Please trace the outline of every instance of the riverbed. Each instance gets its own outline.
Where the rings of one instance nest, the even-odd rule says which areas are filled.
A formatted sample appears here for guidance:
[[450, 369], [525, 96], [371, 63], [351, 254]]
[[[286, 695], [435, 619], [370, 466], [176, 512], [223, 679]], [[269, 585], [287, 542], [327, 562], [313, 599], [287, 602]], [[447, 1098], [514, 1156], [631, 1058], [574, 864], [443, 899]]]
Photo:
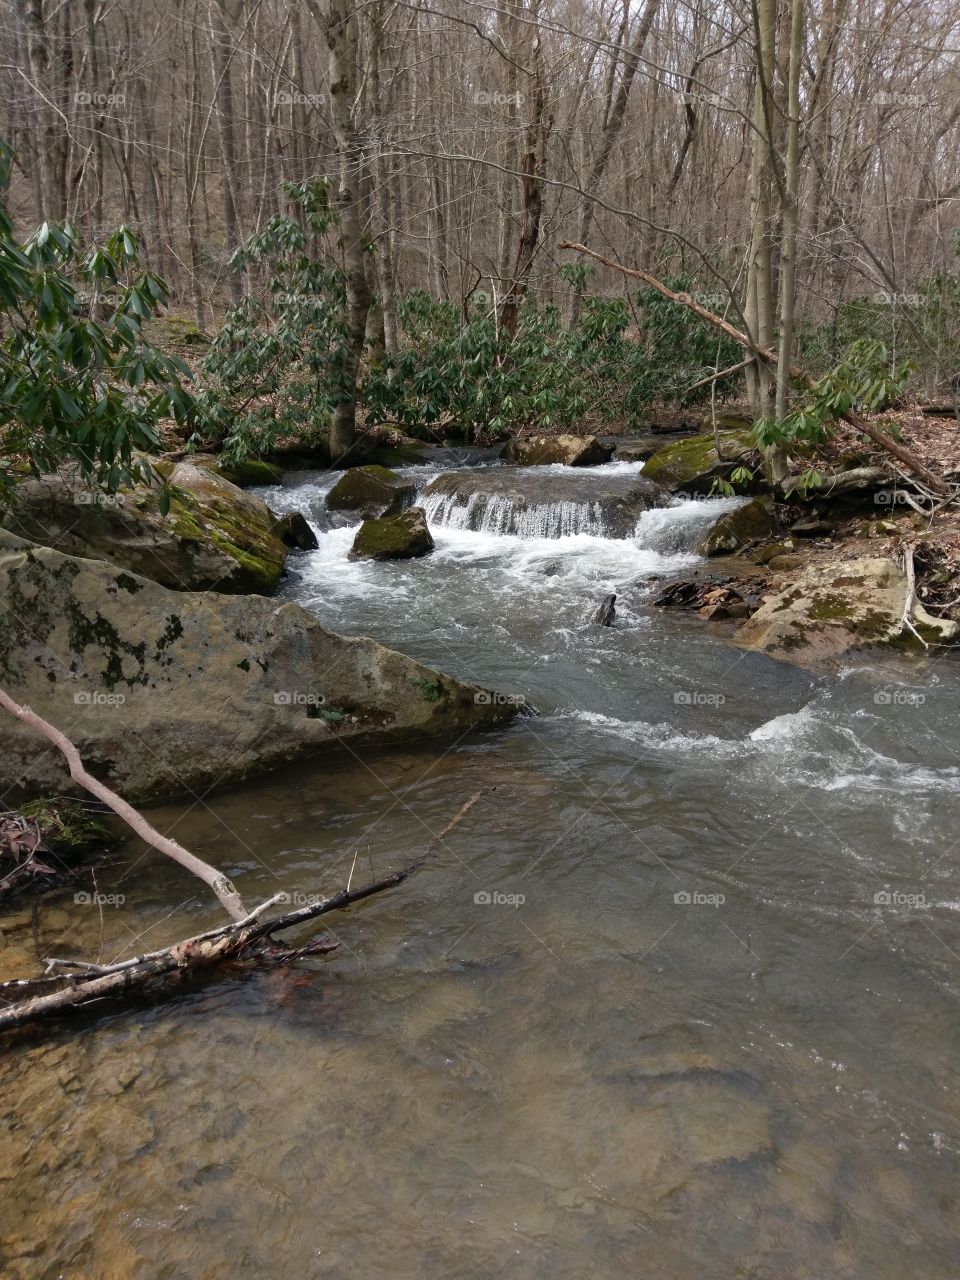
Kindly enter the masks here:
[[[348, 561], [355, 525], [325, 513], [330, 476], [302, 474], [263, 494], [276, 510], [303, 510], [321, 546], [292, 556], [282, 594], [344, 634], [364, 634], [517, 702], [525, 713], [507, 730], [387, 750], [342, 749], [238, 788], [151, 810], [153, 822], [228, 871], [249, 903], [283, 890], [293, 899], [397, 868], [430, 844], [471, 796], [481, 796], [412, 881], [331, 922], [340, 950], [290, 971], [236, 971], [151, 1004], [87, 1015], [28, 1047], [7, 1047], [0, 1057], [0, 1114], [4, 1115], [0, 1271], [13, 1280], [227, 1280], [297, 1277], [561, 1278], [947, 1280], [960, 1272], [960, 1097], [958, 1090], [960, 687], [955, 659], [858, 658], [818, 675], [733, 648], [725, 631], [650, 606], [658, 581], [697, 564], [696, 541], [726, 500], [691, 501], [643, 513], [631, 538], [611, 538], [567, 515], [510, 535], [433, 508], [436, 551], [422, 560], [381, 564]], [[69, 892], [1, 923], [4, 977], [51, 954], [113, 957], [153, 948], [217, 919], [192, 880], [131, 841], [98, 877], [99, 892], [124, 901], [77, 906]], [[422, 486], [443, 470], [497, 463], [467, 452], [403, 472]], [[590, 624], [591, 609], [615, 591], [618, 617], [612, 629]], [[631, 463], [591, 469], [574, 504]]]

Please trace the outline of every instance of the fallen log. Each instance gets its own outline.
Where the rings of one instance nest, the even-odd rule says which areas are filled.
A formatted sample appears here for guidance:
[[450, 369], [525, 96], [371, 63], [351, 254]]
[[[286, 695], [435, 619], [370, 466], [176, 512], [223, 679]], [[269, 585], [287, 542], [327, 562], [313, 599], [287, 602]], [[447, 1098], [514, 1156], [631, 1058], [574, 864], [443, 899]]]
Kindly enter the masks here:
[[[0, 1009], [0, 1032], [24, 1026], [107, 997], [130, 993], [157, 978], [177, 972], [206, 968], [225, 961], [257, 958], [279, 963], [332, 950], [337, 944], [320, 938], [291, 949], [276, 942], [271, 935], [305, 923], [333, 911], [341, 910], [402, 883], [422, 864], [420, 858], [398, 871], [355, 889], [345, 888], [331, 896], [266, 921], [259, 916], [279, 899], [272, 898], [240, 920], [174, 943], [165, 948], [107, 966], [93, 965], [83, 961], [59, 960], [46, 962], [81, 971], [48, 975], [45, 979], [21, 980], [0, 984], [0, 1000], [8, 1001], [8, 1007]], [[59, 989], [11, 1003], [9, 999], [11, 992], [46, 981]]]
[[[626, 267], [578, 242], [562, 241], [557, 247], [584, 254], [623, 274], [640, 280], [669, 300], [682, 304], [729, 337], [746, 351], [776, 368], [779, 364], [779, 354], [772, 349], [759, 346], [748, 335], [697, 302], [688, 294], [671, 290], [655, 277], [640, 269]], [[860, 414], [851, 409], [839, 415], [858, 431], [901, 462], [910, 472], [917, 475], [935, 492], [943, 496], [949, 495], [950, 490], [905, 448], [876, 428]], [[812, 390], [815, 383], [811, 375], [797, 365], [790, 365], [788, 370], [790, 377]]]

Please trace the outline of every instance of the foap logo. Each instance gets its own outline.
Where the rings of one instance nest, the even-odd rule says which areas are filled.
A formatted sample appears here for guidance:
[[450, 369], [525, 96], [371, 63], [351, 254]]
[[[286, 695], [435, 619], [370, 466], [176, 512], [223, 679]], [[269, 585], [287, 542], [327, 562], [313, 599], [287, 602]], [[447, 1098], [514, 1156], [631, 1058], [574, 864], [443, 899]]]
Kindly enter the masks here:
[[479, 690], [473, 698], [476, 705], [496, 705], [523, 706], [527, 704], [524, 695], [514, 694], [505, 694], [497, 691]]
[[885, 889], [874, 893], [873, 901], [876, 906], [889, 907], [923, 907], [926, 903], [925, 893], [907, 893]]
[[498, 91], [491, 92], [481, 90], [473, 92], [473, 104], [480, 106], [522, 106], [525, 101], [525, 95], [519, 92], [505, 93]]
[[874, 703], [878, 705], [913, 706], [922, 706], [926, 701], [926, 693], [916, 690], [903, 688], [892, 690], [880, 690], [874, 694]]
[[315, 906], [324, 901], [323, 895], [298, 891], [291, 893], [282, 890], [275, 897], [276, 902], [281, 905], [289, 905], [295, 907]]
[[875, 505], [891, 506], [899, 504], [908, 505], [908, 498], [905, 492], [897, 490], [881, 489], [874, 494], [874, 501]]
[[325, 702], [325, 696], [319, 693], [296, 691], [278, 691], [273, 694], [273, 701], [276, 706], [322, 706]]
[[925, 100], [922, 96], [888, 91], [881, 91], [875, 95], [874, 102], [878, 105], [887, 105], [917, 107], [923, 105]]
[[877, 305], [919, 307], [922, 301], [920, 295], [915, 293], [906, 293], [883, 291], [879, 291], [873, 295], [872, 301]]
[[122, 706], [126, 700], [125, 695], [121, 693], [106, 692], [100, 691], [81, 690], [74, 693], [73, 700], [74, 704], [80, 706], [103, 707], [111, 707]]
[[110, 906], [117, 907], [122, 906], [126, 900], [124, 894], [105, 894], [98, 891], [93, 893], [81, 891], [74, 894], [74, 903], [78, 905]]
[[718, 707], [723, 705], [727, 701], [723, 694], [709, 693], [694, 690], [690, 691], [681, 690], [674, 693], [673, 700], [676, 705], [693, 706], [711, 706]]
[[73, 494], [73, 505], [91, 505], [107, 507], [122, 507], [126, 504], [123, 494], [115, 494], [93, 491], [86, 491]]
[[122, 93], [80, 90], [74, 93], [73, 100], [76, 105], [97, 106], [124, 106], [126, 96]]
[[725, 895], [721, 893], [704, 893], [698, 890], [691, 891], [678, 891], [673, 894], [674, 905], [695, 906], [710, 906], [716, 908], [724, 904], [726, 900]]
[[476, 905], [506, 906], [517, 909], [525, 903], [525, 894], [510, 894], [499, 891], [479, 890], [473, 896], [473, 900]]
[[297, 91], [280, 91], [274, 95], [274, 103], [279, 106], [288, 105], [302, 105], [314, 107], [321, 107], [326, 105], [328, 95], [321, 93], [308, 93]]

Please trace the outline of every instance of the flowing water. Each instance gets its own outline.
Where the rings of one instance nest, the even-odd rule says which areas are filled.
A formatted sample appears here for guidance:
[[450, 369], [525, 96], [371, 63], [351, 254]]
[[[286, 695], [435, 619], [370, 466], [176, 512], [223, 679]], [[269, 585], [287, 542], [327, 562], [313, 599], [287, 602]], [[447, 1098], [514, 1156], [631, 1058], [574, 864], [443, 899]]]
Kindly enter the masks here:
[[[348, 562], [353, 528], [327, 520], [322, 498], [330, 478], [308, 475], [266, 495], [279, 508], [304, 510], [320, 533], [319, 551], [295, 554], [284, 592], [331, 627], [375, 638], [538, 709], [501, 732], [391, 750], [343, 750], [243, 787], [153, 811], [154, 821], [229, 871], [248, 900], [321, 891], [400, 865], [437, 835], [472, 794], [485, 792], [420, 874], [396, 891], [333, 921], [341, 950], [290, 972], [238, 972], [146, 1007], [109, 1012], [0, 1057], [0, 1112], [4, 1117], [0, 1273], [17, 1279], [259, 1280], [265, 1277], [637, 1277], [643, 1280], [825, 1279], [938, 1280], [960, 1274], [960, 1101], [957, 1090], [960, 903], [956, 879], [960, 685], [952, 659], [910, 667], [860, 658], [822, 677], [735, 650], [702, 622], [648, 607], [657, 578], [697, 562], [691, 548], [722, 502], [689, 503], [641, 513], [633, 538], [600, 537], [590, 505], [617, 465], [583, 476], [561, 523], [478, 525], [433, 507], [434, 555], [392, 565]], [[44, 957], [146, 950], [216, 919], [194, 883], [133, 844], [97, 884], [126, 903], [79, 909], [69, 896], [1, 923], [5, 974]], [[613, 629], [584, 623], [606, 593], [619, 594]], [[424, 484], [439, 468], [410, 470]]]

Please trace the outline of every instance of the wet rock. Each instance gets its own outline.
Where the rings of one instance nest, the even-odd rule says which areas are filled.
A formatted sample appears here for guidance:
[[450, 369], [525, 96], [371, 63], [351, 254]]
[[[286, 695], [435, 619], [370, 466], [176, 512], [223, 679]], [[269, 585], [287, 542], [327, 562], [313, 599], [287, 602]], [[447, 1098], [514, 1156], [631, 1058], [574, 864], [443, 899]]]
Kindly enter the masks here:
[[416, 493], [416, 486], [401, 479], [392, 471], [377, 464], [348, 468], [327, 495], [326, 504], [330, 510], [357, 512], [369, 520], [398, 513], [412, 502]]
[[613, 447], [600, 441], [594, 436], [581, 437], [570, 435], [534, 436], [512, 440], [508, 443], [505, 453], [506, 460], [520, 466], [560, 464], [576, 467], [591, 466], [608, 462], [613, 455]]
[[669, 494], [645, 477], [627, 473], [595, 473], [579, 468], [568, 472], [544, 473], [506, 468], [482, 468], [442, 475], [426, 486], [421, 499], [431, 524], [528, 537], [552, 538], [583, 533], [622, 539], [633, 536], [639, 515], [646, 509], [671, 505]]
[[[847, 561], [836, 560], [809, 566], [787, 589], [768, 599], [737, 632], [735, 639], [740, 646], [806, 666], [837, 656], [854, 647], [893, 643], [912, 648], [917, 642], [900, 628], [906, 600], [906, 576], [897, 564], [885, 559], [860, 559]], [[916, 624], [924, 639], [941, 643], [955, 638], [959, 625], [930, 617], [919, 610]]]
[[599, 626], [608, 627], [613, 625], [616, 615], [616, 594], [608, 594], [591, 615], [590, 622]]
[[25, 482], [17, 487], [15, 508], [4, 517], [3, 527], [23, 538], [70, 555], [101, 558], [165, 586], [183, 591], [272, 592], [282, 572], [287, 551], [274, 529], [274, 518], [265, 503], [206, 468], [184, 460], [175, 464], [156, 464], [170, 484], [170, 511], [162, 514], [160, 485], [140, 485], [112, 496], [92, 490], [73, 475], [66, 473]]
[[709, 532], [705, 535], [698, 548], [699, 553], [707, 556], [733, 553], [750, 543], [769, 536], [777, 530], [777, 520], [771, 499], [764, 497], [756, 497], [742, 506], [719, 517]]
[[278, 518], [273, 531], [287, 547], [303, 550], [316, 550], [319, 544], [315, 533], [302, 513], [294, 511]]
[[381, 519], [364, 521], [357, 533], [349, 555], [350, 560], [369, 559], [380, 561], [418, 558], [434, 550], [434, 541], [428, 527], [424, 510], [419, 507], [412, 507], [398, 515]]
[[[243, 779], [342, 740], [389, 740], [440, 735], [507, 721], [517, 713], [517, 705], [435, 671], [366, 638], [347, 639], [327, 630], [299, 605], [262, 598], [175, 592], [104, 562], [65, 555], [0, 532], [0, 596], [8, 606], [0, 622], [0, 684], [12, 688], [43, 717], [67, 727], [89, 769], [132, 799], [177, 795]], [[30, 791], [50, 794], [73, 790], [60, 756], [34, 731], [12, 722], [4, 729], [0, 790], [22, 783]]]
[[643, 474], [675, 493], [682, 492], [701, 494], [710, 492], [715, 479], [728, 477], [732, 471], [739, 467], [755, 468], [758, 456], [749, 430], [735, 430], [721, 433], [717, 436], [704, 434], [668, 445], [656, 452], [645, 464]]

